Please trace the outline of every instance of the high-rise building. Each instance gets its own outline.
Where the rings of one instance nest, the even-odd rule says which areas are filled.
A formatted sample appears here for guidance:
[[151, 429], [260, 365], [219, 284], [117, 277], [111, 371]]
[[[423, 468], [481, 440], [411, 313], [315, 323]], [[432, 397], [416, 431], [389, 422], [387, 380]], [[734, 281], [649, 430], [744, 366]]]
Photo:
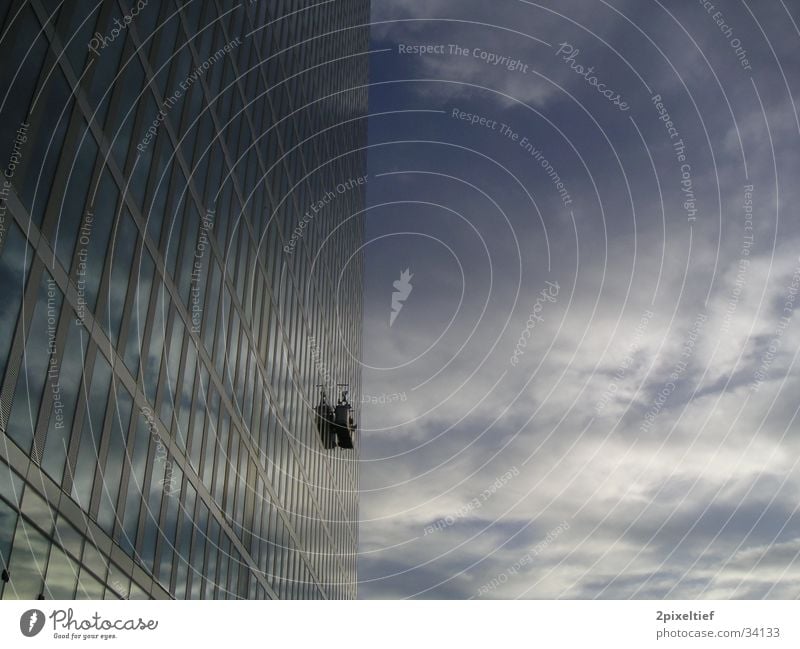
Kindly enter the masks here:
[[332, 398], [337, 383], [349, 383], [352, 402], [360, 397], [361, 306], [369, 4], [367, 0], [304, 2], [297, 0], [107, 0], [100, 3], [12, 0], [0, 6], [0, 446], [0, 595], [4, 598], [353, 598], [356, 594], [358, 449], [329, 448], [314, 423], [320, 383]]

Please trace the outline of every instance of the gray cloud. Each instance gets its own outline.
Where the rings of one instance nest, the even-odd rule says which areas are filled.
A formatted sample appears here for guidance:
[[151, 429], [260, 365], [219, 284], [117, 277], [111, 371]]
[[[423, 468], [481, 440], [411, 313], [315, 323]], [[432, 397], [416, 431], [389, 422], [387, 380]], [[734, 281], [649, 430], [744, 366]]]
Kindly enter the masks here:
[[[465, 42], [526, 59], [557, 83], [541, 85], [473, 61], [434, 57], [411, 60], [392, 53], [376, 54], [371, 102], [373, 112], [410, 108], [446, 111], [417, 118], [373, 117], [368, 232], [364, 358], [364, 390], [374, 395], [404, 394], [403, 401], [361, 404], [361, 597], [526, 598], [797, 597], [798, 568], [797, 353], [800, 335], [795, 317], [781, 330], [780, 321], [800, 255], [800, 235], [792, 206], [797, 205], [798, 128], [781, 72], [747, 10], [733, 6], [723, 9], [753, 61], [752, 82], [714, 22], [697, 7], [670, 8], [697, 45], [656, 5], [610, 2], [659, 45], [668, 61], [632, 25], [603, 4], [557, 3], [563, 19], [530, 3], [462, 3], [440, 0], [430, 3], [376, 1], [372, 19], [424, 17], [493, 22], [553, 42], [569, 40], [631, 100], [630, 116], [619, 113], [543, 46], [492, 28], [449, 22], [383, 24], [374, 31], [375, 48], [403, 42]], [[536, 143], [569, 188], [574, 203], [566, 209], [543, 166], [509, 137], [452, 119], [452, 107], [498, 119]], [[625, 60], [662, 96], [685, 142], [698, 211], [697, 221], [686, 221], [680, 164], [648, 94]], [[790, 82], [798, 68], [796, 41], [779, 9], [755, 11]], [[516, 367], [509, 363], [546, 281], [559, 282], [558, 299], [543, 305]], [[411, 78], [456, 79], [501, 90], [538, 109], [540, 114], [497, 96], [448, 84], [392, 83]], [[388, 322], [393, 281], [410, 266], [414, 287], [393, 327]], [[754, 185], [753, 245], [745, 247], [744, 187]], [[645, 433], [642, 424], [668, 383], [674, 383]], [[514, 467], [519, 474], [492, 491], [490, 486]], [[765, 375], [758, 391], [750, 389], [760, 368]], [[693, 336], [698, 313], [708, 318]], [[570, 529], [551, 535], [566, 520]]]

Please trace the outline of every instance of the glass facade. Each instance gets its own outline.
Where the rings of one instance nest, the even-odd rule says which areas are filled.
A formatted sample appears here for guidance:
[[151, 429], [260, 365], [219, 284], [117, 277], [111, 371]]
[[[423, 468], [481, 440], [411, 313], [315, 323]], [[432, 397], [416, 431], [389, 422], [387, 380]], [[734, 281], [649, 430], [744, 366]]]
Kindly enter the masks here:
[[2, 598], [352, 598], [356, 596], [358, 449], [325, 448], [313, 421], [319, 384], [349, 383], [353, 403], [360, 395], [361, 306], [369, 3], [365, 0], [313, 3], [290, 0], [224, 1], [124, 0], [95, 3], [13, 0], [0, 8], [0, 169], [0, 432], [0, 553]]

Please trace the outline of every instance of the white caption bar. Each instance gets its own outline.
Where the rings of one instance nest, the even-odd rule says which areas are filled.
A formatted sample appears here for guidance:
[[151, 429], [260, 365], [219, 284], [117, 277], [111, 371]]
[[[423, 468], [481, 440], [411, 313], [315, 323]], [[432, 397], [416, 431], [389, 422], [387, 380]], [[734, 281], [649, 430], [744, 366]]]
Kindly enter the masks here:
[[629, 647], [711, 646], [716, 647], [799, 647], [800, 603], [793, 601], [673, 601], [669, 602], [649, 601], [501, 601], [227, 602], [75, 602], [25, 601], [0, 603], [0, 627], [5, 646], [92, 646], [96, 643], [114, 647], [181, 646], [272, 646], [378, 647], [449, 646], [481, 647], [514, 642], [529, 647], [551, 642], [556, 646]]

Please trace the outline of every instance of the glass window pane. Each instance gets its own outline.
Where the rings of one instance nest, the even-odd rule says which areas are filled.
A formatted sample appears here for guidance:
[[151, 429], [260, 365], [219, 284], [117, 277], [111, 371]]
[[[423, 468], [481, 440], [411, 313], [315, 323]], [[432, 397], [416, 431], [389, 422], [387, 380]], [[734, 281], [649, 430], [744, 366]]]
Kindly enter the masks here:
[[148, 352], [143, 364], [143, 379], [145, 396], [151, 404], [155, 405], [160, 369], [165, 337], [166, 315], [169, 303], [164, 298], [165, 288], [163, 283], [159, 283], [155, 301], [153, 319]]
[[143, 494], [143, 486], [151, 434], [150, 424], [143, 413], [139, 413], [132, 453], [130, 459], [131, 466], [128, 481], [122, 529], [115, 539], [128, 554], [132, 555], [135, 545], [141, 505]]
[[54, 526], [54, 518], [52, 510], [46, 501], [32, 488], [28, 487], [22, 500], [21, 513], [29, 519], [42, 530], [46, 534], [51, 534]]
[[[8, 562], [12, 544], [13, 534], [15, 529], [18, 516], [17, 511], [0, 498], [0, 568], [5, 569], [8, 567]], [[0, 582], [0, 590], [3, 586]]]
[[141, 552], [142, 561], [149, 571], [153, 572], [156, 543], [159, 529], [159, 520], [161, 509], [162, 497], [164, 489], [164, 478], [165, 464], [163, 460], [158, 460], [162, 453], [165, 455], [166, 451], [161, 443], [155, 442], [155, 454], [156, 460], [153, 462], [147, 501], [143, 516], [143, 538]]
[[119, 190], [109, 171], [107, 171], [100, 177], [99, 186], [90, 190], [94, 193], [93, 217], [91, 223], [87, 221], [83, 227], [82, 234], [88, 236], [88, 245], [80, 248], [77, 274], [77, 285], [79, 296], [84, 298], [86, 304], [91, 311], [95, 310], [112, 227], [115, 220], [117, 199], [119, 195]]
[[100, 320], [113, 346], [117, 347], [120, 326], [122, 321], [138, 234], [138, 230], [126, 207], [120, 216], [117, 226], [114, 231], [112, 241], [111, 256], [110, 281], [108, 289], [108, 302], [106, 312]]
[[74, 145], [76, 150], [67, 152], [62, 159], [62, 173], [68, 176], [68, 182], [58, 208], [58, 216], [54, 238], [56, 255], [61, 263], [66, 269], [70, 269], [75, 245], [79, 232], [85, 204], [89, 190], [98, 148], [85, 120], [81, 120], [81, 130]]
[[40, 283], [37, 302], [29, 329], [25, 332], [26, 342], [13, 400], [7, 433], [23, 450], [30, 451], [46, 379], [48, 374], [50, 354], [53, 349], [63, 295], [48, 272], [43, 271]]
[[15, 538], [9, 561], [8, 571], [11, 578], [4, 590], [3, 599], [36, 599], [41, 592], [48, 550], [50, 545], [46, 538], [31, 525], [26, 523], [21, 517], [18, 522]]
[[115, 387], [116, 396], [109, 435], [108, 453], [102, 473], [102, 479], [100, 503], [97, 518], [97, 522], [108, 535], [112, 536], [115, 520], [117, 499], [119, 491], [124, 459], [126, 455], [127, 439], [132, 407], [132, 399], [129, 392], [118, 382]]
[[103, 584], [99, 581], [89, 572], [85, 569], [82, 569], [80, 575], [75, 598], [77, 600], [98, 600], [103, 598], [104, 588]]
[[184, 332], [184, 326], [180, 316], [174, 315], [173, 320], [169, 351], [167, 353], [167, 363], [163, 386], [164, 396], [161, 409], [161, 418], [169, 430], [171, 424], [175, 404], [177, 388], [179, 384], [179, 371]]
[[[128, 599], [130, 591], [131, 578], [112, 562], [109, 567], [109, 572], [107, 580], [106, 599]], [[113, 594], [109, 598], [109, 590]]]
[[[3, 298], [0, 302], [0, 380], [5, 373], [9, 354], [20, 311], [22, 300], [30, 269], [33, 253], [24, 236], [16, 224], [12, 224], [0, 256], [0, 284], [3, 288]], [[0, 197], [0, 216], [5, 216], [5, 201]]]
[[5, 33], [5, 38], [9, 39], [8, 45], [4, 45], [4, 57], [3, 64], [0, 68], [0, 87], [6, 89], [3, 94], [7, 94], [7, 100], [3, 107], [3, 118], [0, 122], [0, 151], [12, 152], [17, 130], [23, 122], [27, 122], [27, 115], [47, 49], [47, 41], [30, 3], [24, 3], [14, 20], [14, 28]]
[[30, 120], [35, 123], [41, 118], [47, 126], [46, 133], [32, 139], [26, 149], [23, 163], [25, 167], [23, 181], [19, 191], [22, 202], [28, 209], [32, 219], [40, 227], [46, 207], [63, 143], [69, 123], [74, 96], [64, 74], [58, 68], [53, 56], [49, 55], [45, 64], [47, 79], [44, 87], [37, 90], [35, 110]]
[[57, 483], [61, 483], [71, 435], [73, 421], [78, 399], [81, 382], [84, 371], [85, 356], [88, 343], [88, 334], [82, 325], [75, 325], [74, 320], [69, 323], [69, 331], [63, 353], [63, 359], [58, 376], [58, 395], [54, 394], [54, 400], [45, 443], [42, 467]]
[[78, 579], [78, 565], [67, 556], [61, 549], [54, 545], [52, 547], [45, 582], [45, 594], [48, 599], [73, 599]]
[[63, 516], [59, 516], [56, 524], [55, 539], [66, 551], [76, 558], [80, 557], [83, 542], [83, 538], [79, 533]]
[[155, 267], [149, 252], [144, 250], [141, 259], [141, 263], [135, 281], [135, 293], [132, 311], [129, 322], [124, 354], [124, 362], [134, 378], [138, 377], [141, 351], [146, 324], [152, 284], [155, 271]]
[[96, 356], [92, 377], [92, 381], [88, 396], [88, 410], [84, 418], [78, 457], [73, 477], [72, 495], [82, 507], [87, 511], [89, 506], [103, 426], [111, 378], [111, 367], [99, 351]]

